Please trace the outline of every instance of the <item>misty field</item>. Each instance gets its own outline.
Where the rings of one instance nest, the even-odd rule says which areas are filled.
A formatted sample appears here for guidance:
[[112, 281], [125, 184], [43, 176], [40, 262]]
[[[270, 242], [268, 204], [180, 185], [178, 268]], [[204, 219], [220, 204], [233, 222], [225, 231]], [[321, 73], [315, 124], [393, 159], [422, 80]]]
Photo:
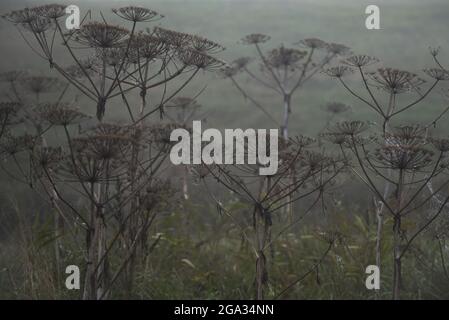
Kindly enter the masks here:
[[[223, 0], [119, 1], [77, 1], [80, 12], [80, 29], [67, 30], [66, 24], [68, 0], [55, 5], [42, 1], [2, 1], [0, 8], [0, 271], [0, 299], [449, 299], [449, 131], [447, 127], [449, 108], [449, 44], [447, 38], [449, 6], [445, 1], [379, 1], [381, 30], [365, 29], [365, 8], [372, 1], [288, 0]], [[203, 158], [199, 163], [174, 165], [170, 152], [176, 144], [170, 136], [176, 129], [195, 134], [194, 121], [201, 121], [202, 128], [257, 130], [232, 146], [245, 152], [246, 163], [209, 163]], [[276, 141], [276, 173], [261, 174], [269, 165], [251, 149], [251, 143], [273, 155], [271, 148]], [[66, 266], [78, 266], [80, 287], [68, 290]], [[376, 266], [380, 276], [380, 289], [367, 288], [367, 266]], [[216, 159], [223, 153], [209, 141], [209, 159]], [[207, 141], [199, 142], [204, 151]]]

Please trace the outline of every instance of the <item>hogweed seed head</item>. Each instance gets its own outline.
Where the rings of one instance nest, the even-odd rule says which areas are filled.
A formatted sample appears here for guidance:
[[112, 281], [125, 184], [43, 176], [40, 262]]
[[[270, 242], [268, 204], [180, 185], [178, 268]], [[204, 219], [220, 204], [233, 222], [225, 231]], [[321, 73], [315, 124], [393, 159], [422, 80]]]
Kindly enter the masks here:
[[37, 15], [45, 18], [52, 19], [57, 19], [62, 17], [65, 16], [66, 12], [65, 11], [66, 7], [65, 5], [55, 4], [47, 4], [49, 5], [44, 5], [36, 7], [33, 8], [33, 9]]
[[420, 78], [416, 74], [406, 71], [396, 69], [388, 68], [380, 68], [375, 72], [371, 72], [367, 75], [374, 81], [376, 86], [386, 91], [391, 92], [396, 94], [401, 93], [407, 92], [419, 86], [426, 81]]
[[442, 69], [432, 68], [430, 69], [425, 69], [424, 71], [428, 76], [440, 81], [445, 81], [449, 80], [449, 72]]
[[294, 44], [304, 48], [315, 49], [322, 49], [327, 47], [327, 43], [325, 41], [315, 38], [309, 38], [301, 40], [298, 42]]
[[349, 57], [342, 61], [342, 63], [350, 66], [357, 67], [363, 67], [371, 65], [376, 63], [380, 61], [376, 58], [370, 56], [364, 55], [354, 55]]
[[95, 22], [90, 22], [83, 25], [75, 34], [74, 40], [80, 43], [91, 47], [98, 48], [110, 48], [124, 45], [124, 41], [129, 34], [129, 31], [123, 27], [110, 25], [105, 23]]
[[350, 73], [353, 73], [353, 70], [350, 68], [346, 66], [335, 66], [337, 67], [332, 67], [325, 70], [323, 72], [329, 76], [335, 78], [340, 78]]
[[248, 45], [264, 43], [271, 39], [270, 38], [270, 37], [266, 35], [262, 34], [250, 34], [241, 39], [241, 42], [244, 44]]
[[155, 11], [143, 7], [133, 6], [129, 6], [116, 9], [112, 9], [112, 12], [123, 19], [135, 22], [147, 22], [152, 21], [163, 18], [163, 15], [161, 15]]

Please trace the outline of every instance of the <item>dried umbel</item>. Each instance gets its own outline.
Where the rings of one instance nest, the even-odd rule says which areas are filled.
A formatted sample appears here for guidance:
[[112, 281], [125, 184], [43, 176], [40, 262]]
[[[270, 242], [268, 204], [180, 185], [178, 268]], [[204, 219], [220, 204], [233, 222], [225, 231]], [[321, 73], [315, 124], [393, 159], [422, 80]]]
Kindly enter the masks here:
[[98, 72], [98, 67], [99, 61], [96, 57], [93, 57], [81, 60], [80, 59], [79, 64], [77, 64], [73, 65], [66, 68], [65, 71], [68, 75], [74, 78], [81, 78], [79, 79], [86, 77], [86, 72], [89, 76], [93, 75]]
[[327, 45], [326, 48], [329, 52], [330, 53], [334, 55], [340, 56], [348, 54], [350, 50], [350, 48], [342, 44], [335, 43], [331, 43]]
[[205, 38], [196, 35], [191, 37], [190, 44], [192, 48], [198, 51], [211, 54], [219, 52], [224, 50], [225, 48], [219, 44]]
[[11, 22], [19, 24], [28, 23], [32, 22], [38, 15], [37, 14], [35, 10], [29, 8], [25, 8], [25, 9], [13, 11], [7, 14], [2, 15], [2, 17]]
[[343, 103], [337, 102], [331, 102], [327, 104], [326, 105], [324, 109], [328, 112], [335, 115], [343, 113], [351, 109], [351, 107]]
[[27, 30], [32, 32], [36, 34], [40, 34], [45, 32], [52, 27], [53, 23], [50, 19], [42, 17], [37, 17], [28, 23], [23, 23], [22, 26]]
[[354, 55], [349, 57], [342, 61], [342, 63], [350, 66], [357, 67], [363, 67], [371, 65], [376, 63], [380, 61], [376, 58], [370, 56], [364, 55]]
[[163, 16], [159, 14], [155, 11], [146, 8], [135, 6], [129, 6], [116, 9], [112, 9], [112, 12], [124, 19], [135, 22], [146, 22], [156, 20], [162, 18]]
[[42, 169], [47, 170], [51, 169], [54, 170], [59, 166], [64, 158], [64, 155], [61, 147], [41, 147], [34, 150], [32, 155], [33, 159], [34, 166], [38, 169]]
[[417, 87], [426, 82], [415, 74], [407, 71], [389, 68], [380, 68], [375, 72], [368, 73], [368, 76], [375, 82], [374, 85], [388, 92], [396, 94], [407, 92]]
[[0, 154], [5, 155], [14, 155], [20, 152], [25, 151], [32, 151], [36, 144], [36, 137], [32, 135], [28, 134], [24, 134], [19, 136], [15, 136], [8, 134], [0, 139]]
[[63, 17], [66, 13], [65, 11], [66, 7], [65, 5], [55, 4], [47, 4], [49, 5], [44, 5], [33, 8], [36, 14], [42, 17], [50, 19], [57, 19]]
[[332, 67], [325, 70], [324, 69], [324, 73], [331, 77], [338, 78], [340, 78], [348, 74], [353, 73], [353, 70], [346, 66], [335, 66], [337, 67]]
[[13, 83], [24, 77], [26, 74], [26, 72], [24, 71], [12, 70], [14, 71], [9, 71], [1, 73], [0, 74], [0, 81], [3, 81]]
[[325, 41], [315, 38], [309, 38], [301, 40], [297, 43], [296, 44], [302, 47], [310, 49], [322, 49], [327, 47], [327, 43]]
[[98, 160], [109, 160], [121, 158], [126, 154], [129, 148], [130, 144], [130, 139], [127, 137], [122, 135], [104, 134], [99, 134], [95, 135], [90, 135], [86, 137], [82, 137], [74, 139], [73, 142], [79, 152], [83, 152], [87, 154], [91, 157]]
[[445, 70], [441, 69], [432, 68], [430, 69], [425, 69], [424, 71], [428, 76], [440, 81], [445, 81], [449, 80], [449, 72]]
[[246, 36], [240, 41], [244, 44], [250, 45], [254, 44], [258, 44], [267, 42], [270, 38], [269, 36], [262, 34], [251, 34]]
[[188, 66], [194, 66], [200, 69], [209, 70], [218, 70], [224, 66], [224, 62], [204, 53], [197, 51], [193, 49], [183, 49], [178, 51], [178, 59]]
[[407, 146], [421, 146], [425, 144], [426, 140], [423, 134], [425, 130], [420, 126], [404, 126], [400, 127], [392, 128], [392, 132], [386, 133], [383, 139], [386, 145]]
[[98, 49], [96, 53], [96, 56], [98, 60], [103, 61], [105, 62], [107, 66], [115, 67], [119, 67], [124, 61], [126, 64], [126, 48], [122, 47], [113, 47], [115, 48], [110, 48]]
[[154, 32], [155, 36], [159, 38], [162, 41], [175, 48], [181, 48], [189, 45], [192, 37], [192, 35], [185, 33], [170, 30], [159, 27], [155, 27], [157, 28], [154, 28]]
[[448, 152], [449, 150], [449, 139], [445, 138], [430, 138], [429, 140], [435, 148], [436, 149], [441, 152], [444, 153]]
[[99, 48], [110, 48], [119, 46], [124, 44], [124, 40], [126, 39], [129, 34], [128, 30], [119, 26], [115, 26], [104, 23], [96, 22], [91, 22], [83, 25], [75, 34], [74, 40], [82, 44], [86, 45], [90, 47]]
[[377, 161], [386, 168], [390, 168], [395, 170], [412, 171], [418, 171], [426, 167], [432, 163], [433, 152], [428, 150], [421, 147], [407, 146], [401, 146], [399, 145], [395, 146], [391, 145], [378, 149], [376, 152]]
[[152, 182], [140, 196], [140, 202], [144, 208], [148, 211], [153, 210], [159, 208], [165, 208], [173, 201], [168, 199], [176, 192], [171, 185], [169, 180], [154, 179]]
[[328, 133], [324, 133], [320, 134], [320, 137], [325, 140], [337, 145], [342, 146], [347, 146], [347, 145], [350, 141], [350, 140], [347, 135], [343, 133], [331, 132], [326, 132]]
[[4, 124], [5, 125], [12, 124], [13, 120], [17, 114], [18, 110], [20, 109], [22, 105], [20, 103], [16, 102], [0, 102], [0, 128], [2, 128]]
[[363, 132], [368, 129], [368, 124], [367, 126], [366, 122], [360, 121], [342, 121], [344, 122], [340, 122], [336, 123], [333, 129], [334, 132], [344, 134], [350, 136], [355, 136]]
[[141, 59], [145, 59], [150, 60], [158, 58], [162, 56], [167, 53], [169, 48], [166, 42], [163, 41], [158, 37], [140, 32], [132, 38], [130, 47], [129, 58], [132, 62], [137, 63]]
[[26, 89], [35, 94], [40, 94], [42, 93], [51, 91], [57, 88], [57, 83], [58, 85], [59, 81], [57, 78], [42, 76], [28, 76], [30, 77], [25, 77], [21, 79], [21, 85]]
[[77, 110], [70, 107], [69, 105], [60, 103], [47, 103], [39, 105], [36, 109], [36, 112], [42, 119], [47, 121], [53, 125], [67, 126], [72, 124], [76, 124], [88, 119], [90, 118], [81, 112]]
[[283, 46], [279, 47], [279, 48], [271, 50], [268, 54], [267, 58], [268, 62], [272, 67], [277, 68], [294, 68], [298, 65], [296, 64], [305, 57], [306, 53], [307, 52], [290, 48], [286, 48]]

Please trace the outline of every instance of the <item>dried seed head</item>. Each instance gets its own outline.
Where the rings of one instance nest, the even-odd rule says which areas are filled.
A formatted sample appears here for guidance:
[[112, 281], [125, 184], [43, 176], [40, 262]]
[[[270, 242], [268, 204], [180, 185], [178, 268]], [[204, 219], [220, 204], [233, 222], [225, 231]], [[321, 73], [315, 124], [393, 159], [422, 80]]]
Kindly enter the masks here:
[[38, 16], [38, 17], [27, 23], [23, 23], [22, 26], [27, 30], [34, 33], [39, 34], [44, 33], [53, 25], [53, 21], [48, 18], [46, 18]]
[[429, 140], [438, 151], [445, 153], [449, 151], [449, 139], [445, 138], [430, 138]]
[[367, 122], [359, 121], [345, 121], [341, 122], [337, 122], [335, 126], [333, 132], [338, 133], [344, 134], [350, 136], [354, 136], [359, 134], [365, 131], [368, 127], [369, 126], [365, 123]]
[[389, 68], [380, 68], [375, 72], [367, 73], [373, 81], [374, 80], [376, 86], [382, 89], [396, 94], [406, 92], [418, 87], [426, 81], [420, 78], [415, 74], [406, 71]]
[[270, 38], [269, 36], [262, 34], [252, 34], [245, 36], [241, 41], [242, 43], [247, 45], [264, 43], [268, 41]]
[[37, 169], [39, 168], [47, 170], [50, 169], [54, 169], [58, 167], [61, 163], [64, 158], [63, 152], [61, 147], [40, 147], [35, 150], [32, 155], [34, 164], [38, 166]]
[[428, 76], [440, 81], [444, 81], [449, 80], [449, 72], [445, 70], [441, 69], [431, 68], [433, 69], [425, 69], [424, 71]]
[[184, 47], [189, 46], [190, 42], [192, 38], [192, 35], [185, 33], [170, 30], [158, 27], [156, 27], [155, 29], [154, 27], [154, 32], [155, 36], [159, 38], [160, 40], [173, 47], [177, 49]]
[[190, 44], [192, 47], [194, 49], [201, 52], [211, 54], [219, 52], [225, 50], [225, 48], [219, 44], [205, 38], [198, 36], [194, 35], [196, 36], [192, 36], [190, 40]]
[[307, 53], [304, 51], [288, 48], [282, 46], [272, 50], [268, 53], [267, 58], [268, 62], [272, 67], [277, 68], [292, 68], [296, 67], [298, 62], [304, 58]]
[[65, 5], [55, 4], [47, 4], [49, 5], [44, 5], [33, 8], [33, 9], [36, 13], [38, 15], [45, 18], [52, 19], [57, 19], [62, 17], [65, 16], [66, 12], [65, 11], [66, 7]]
[[327, 47], [327, 43], [325, 41], [315, 38], [307, 38], [309, 39], [304, 39], [296, 43], [295, 44], [300, 46], [304, 48], [315, 49], [322, 49]]
[[343, 133], [329, 132], [328, 133], [324, 133], [320, 134], [320, 136], [321, 138], [334, 144], [342, 146], [347, 144], [349, 141], [348, 136], [345, 134]]
[[0, 73], [0, 81], [11, 82], [16, 82], [16, 81], [22, 78], [26, 75], [26, 72], [24, 71], [18, 71], [15, 70], [11, 71]]
[[357, 67], [362, 67], [374, 64], [380, 61], [376, 58], [370, 56], [364, 55], [354, 55], [342, 61], [342, 63], [350, 66]]
[[402, 126], [398, 127], [392, 129], [392, 132], [386, 134], [384, 138], [386, 145], [401, 146], [406, 147], [415, 146], [421, 146], [425, 144], [426, 140], [423, 135], [425, 129], [420, 126]]
[[326, 103], [325, 110], [326, 111], [332, 114], [338, 114], [343, 113], [351, 109], [351, 107], [343, 103], [337, 102], [331, 102], [327, 104]]
[[353, 70], [346, 66], [335, 66], [337, 67], [332, 67], [325, 70], [324, 69], [324, 73], [331, 77], [338, 78], [340, 78], [350, 73], [353, 73]]
[[218, 70], [226, 64], [224, 62], [211, 56], [195, 50], [191, 49], [182, 49], [178, 51], [178, 57], [185, 65], [190, 66], [194, 66], [200, 69], [209, 70]]
[[76, 64], [68, 67], [65, 70], [67, 74], [74, 78], [84, 78], [86, 75], [86, 73], [90, 76], [96, 73], [97, 73], [98, 69], [99, 62], [97, 58], [96, 57], [93, 57], [82, 60], [79, 61], [80, 65]]
[[158, 14], [157, 12], [150, 9], [145, 8], [136, 6], [129, 6], [116, 9], [112, 9], [112, 12], [124, 19], [135, 22], [145, 22], [152, 21], [163, 18], [163, 15]]
[[0, 126], [13, 124], [18, 122], [16, 118], [18, 110], [20, 109], [22, 105], [20, 103], [16, 102], [0, 102]]
[[376, 150], [376, 156], [379, 163], [387, 168], [390, 168], [396, 170], [417, 171], [429, 165], [432, 161], [433, 152], [426, 149], [420, 147], [406, 146], [395, 146], [391, 145], [389, 146], [385, 146], [381, 148]]
[[30, 77], [25, 77], [21, 79], [21, 85], [26, 89], [35, 94], [38, 94], [51, 91], [57, 89], [57, 85], [59, 84], [59, 80], [58, 79], [53, 77], [39, 76], [28, 76]]
[[349, 53], [350, 52], [350, 48], [342, 44], [332, 43], [331, 43], [327, 45], [327, 51], [332, 54], [335, 55], [345, 55]]
[[85, 24], [76, 32], [74, 37], [75, 41], [88, 46], [96, 48], [110, 48], [120, 46], [124, 44], [124, 41], [129, 34], [128, 30], [119, 26], [115, 26], [104, 23], [95, 22], [91, 22]]
[[159, 37], [154, 36], [140, 32], [132, 38], [130, 47], [129, 58], [133, 63], [137, 63], [141, 59], [145, 59], [150, 60], [158, 58], [162, 56], [167, 52], [169, 48], [166, 42], [162, 41]]
[[7, 155], [14, 155], [20, 152], [28, 150], [28, 151], [32, 151], [36, 145], [37, 139], [34, 135], [25, 134], [18, 136], [14, 136], [7, 133], [0, 141], [0, 154]]
[[35, 10], [28, 8], [23, 8], [25, 9], [13, 11], [7, 14], [2, 15], [3, 18], [11, 22], [19, 24], [28, 23], [32, 22], [37, 16], [37, 14]]
[[90, 118], [86, 115], [75, 109], [71, 108], [66, 104], [56, 103], [46, 103], [38, 106], [36, 109], [37, 114], [43, 119], [54, 125], [66, 126], [79, 123]]

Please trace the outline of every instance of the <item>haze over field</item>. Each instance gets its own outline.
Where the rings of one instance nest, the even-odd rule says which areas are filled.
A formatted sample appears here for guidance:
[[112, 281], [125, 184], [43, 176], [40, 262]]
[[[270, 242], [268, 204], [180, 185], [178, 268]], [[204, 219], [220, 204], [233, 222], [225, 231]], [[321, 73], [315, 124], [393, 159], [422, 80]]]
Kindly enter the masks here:
[[[419, 1], [412, 0], [370, 1], [346, 0], [342, 1], [280, 0], [273, 1], [261, 0], [158, 0], [152, 1], [63, 1], [63, 3], [77, 4], [83, 13], [92, 8], [93, 19], [101, 19], [99, 15], [100, 9], [111, 23], [119, 20], [110, 14], [110, 8], [125, 3], [147, 6], [165, 15], [164, 19], [148, 26], [158, 25], [204, 36], [220, 43], [227, 48], [220, 56], [228, 62], [241, 56], [254, 56], [252, 49], [239, 43], [239, 39], [250, 33], [264, 33], [271, 36], [271, 40], [263, 46], [267, 50], [282, 44], [288, 46], [302, 38], [316, 37], [331, 42], [343, 43], [351, 48], [353, 52], [375, 56], [385, 65], [417, 72], [426, 67], [433, 66], [428, 46], [441, 46], [443, 58], [449, 56], [449, 41], [447, 37], [449, 7], [445, 0]], [[207, 74], [208, 82], [207, 88], [197, 100], [210, 112], [209, 121], [211, 126], [222, 127], [272, 126], [263, 114], [244, 101], [243, 97], [226, 81], [215, 75]], [[320, 75], [306, 85], [294, 102], [291, 124], [295, 132], [314, 133], [323, 126], [325, 116], [321, 109], [326, 102], [341, 101], [357, 108], [357, 103], [337, 86], [328, 77]], [[26, 46], [16, 30], [8, 23], [0, 21], [0, 51], [2, 55], [0, 70], [8, 70], [13, 63], [24, 69], [48, 71], [46, 64], [40, 64], [38, 59]], [[365, 7], [370, 4], [376, 4], [380, 6], [381, 30], [366, 30], [365, 25]], [[272, 98], [267, 92], [251, 86], [253, 93], [280, 118], [280, 102]], [[3, 0], [0, 8], [2, 12], [40, 4], [46, 1], [17, 1]], [[425, 121], [438, 112], [434, 106], [424, 105], [415, 110], [416, 121]], [[193, 96], [203, 89], [203, 83], [191, 85], [186, 93]], [[442, 103], [434, 99], [435, 104]]]

